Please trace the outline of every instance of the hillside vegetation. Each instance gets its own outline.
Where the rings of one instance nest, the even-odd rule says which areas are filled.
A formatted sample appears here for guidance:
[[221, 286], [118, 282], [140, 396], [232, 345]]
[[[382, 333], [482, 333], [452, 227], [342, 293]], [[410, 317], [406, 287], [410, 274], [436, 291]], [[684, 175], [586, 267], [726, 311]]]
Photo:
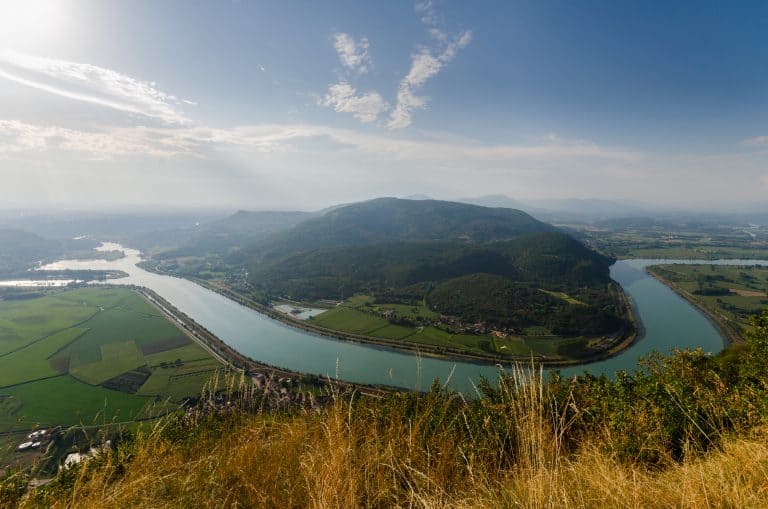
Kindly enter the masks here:
[[[194, 229], [177, 231], [179, 237], [172, 240], [178, 245], [157, 255], [158, 260], [183, 256], [217, 255], [232, 258], [237, 257], [237, 252], [274, 233], [291, 227], [308, 218], [311, 214], [302, 212], [261, 211], [257, 212], [239, 211], [234, 214], [219, 220], [201, 225]], [[144, 234], [133, 239], [132, 243], [140, 247], [152, 249], [163, 244], [162, 236], [167, 236], [166, 232], [157, 232]]]
[[29, 232], [13, 229], [0, 229], [0, 275], [9, 276], [22, 272], [31, 267], [35, 262], [50, 260], [78, 249], [91, 249], [99, 244], [85, 239], [77, 240], [49, 240]]
[[519, 211], [429, 200], [378, 199], [333, 210], [320, 217], [306, 221], [289, 230], [269, 237], [255, 246], [248, 281], [259, 292], [268, 296], [310, 301], [326, 299], [343, 300], [357, 294], [372, 295], [378, 303], [409, 304], [424, 302], [433, 310], [465, 322], [478, 322], [519, 332], [527, 326], [542, 326], [557, 335], [589, 335], [610, 334], [620, 329], [623, 322], [617, 295], [611, 291], [609, 272], [610, 259], [596, 253], [569, 236]]
[[376, 400], [339, 394], [321, 412], [296, 409], [272, 414], [260, 410], [258, 395], [246, 387], [231, 396], [237, 410], [210, 413], [203, 406], [190, 416], [171, 419], [100, 457], [59, 475], [51, 484], [25, 492], [27, 480], [20, 474], [10, 475], [0, 487], [0, 505], [11, 507], [340, 507], [539, 507], [543, 508], [596, 507], [766, 507], [768, 497], [768, 313], [756, 320], [746, 343], [714, 357], [693, 350], [647, 359], [641, 372], [619, 373], [614, 380], [584, 376], [573, 379], [550, 379], [519, 368], [501, 378], [500, 384], [481, 384], [481, 398], [470, 402], [442, 389], [437, 383], [428, 394], [403, 393]]
[[528, 233], [554, 231], [553, 227], [537, 220], [522, 211], [504, 208], [489, 208], [452, 202], [432, 200], [407, 200], [392, 198], [381, 198], [333, 209], [318, 217], [307, 220], [286, 231], [268, 237], [254, 247], [253, 251], [258, 260], [269, 260], [296, 253], [331, 247], [363, 245], [400, 241], [434, 241], [457, 240], [478, 243], [510, 239]]

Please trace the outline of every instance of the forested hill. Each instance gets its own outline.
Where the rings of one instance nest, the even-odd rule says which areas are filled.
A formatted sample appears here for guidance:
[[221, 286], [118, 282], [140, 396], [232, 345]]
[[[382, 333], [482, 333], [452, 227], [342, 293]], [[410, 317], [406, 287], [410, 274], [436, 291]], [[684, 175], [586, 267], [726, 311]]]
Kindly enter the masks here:
[[49, 260], [62, 255], [67, 252], [79, 249], [90, 249], [96, 246], [98, 242], [86, 239], [68, 240], [56, 240], [46, 239], [32, 233], [15, 229], [0, 229], [0, 275], [6, 275], [29, 268], [37, 261]]
[[292, 254], [324, 248], [372, 244], [397, 241], [443, 241], [452, 240], [477, 243], [511, 239], [529, 233], [554, 231], [552, 226], [542, 222], [519, 210], [503, 208], [490, 208], [460, 203], [432, 200], [408, 200], [392, 198], [381, 198], [332, 209], [321, 216], [300, 223], [290, 230], [272, 235], [257, 243], [252, 252], [259, 259], [275, 259]]
[[520, 211], [430, 200], [403, 200], [384, 198], [334, 209], [322, 216], [308, 220], [287, 231], [267, 237], [256, 245], [249, 267], [249, 283], [267, 298], [288, 298], [305, 301], [326, 299], [343, 300], [359, 293], [373, 296], [377, 302], [404, 303], [425, 303], [432, 309], [466, 322], [488, 322], [504, 328], [545, 327], [560, 334], [570, 335], [611, 333], [621, 327], [621, 311], [610, 283], [609, 268], [611, 260], [593, 251], [575, 239]]
[[556, 287], [603, 286], [609, 282], [609, 259], [590, 250], [577, 241], [558, 231], [525, 235], [513, 240], [478, 244], [455, 241], [399, 241], [358, 246], [343, 246], [296, 253], [271, 263], [255, 263], [251, 270], [252, 282], [277, 295], [291, 295], [302, 299], [339, 298], [360, 292], [379, 293], [426, 282], [436, 282], [476, 273], [494, 274], [515, 281]]
[[8, 229], [0, 230], [0, 272], [7, 270], [16, 269], [27, 265], [29, 260], [39, 260], [57, 252], [60, 247], [57, 242], [44, 239], [36, 235], [24, 231]]
[[[295, 211], [246, 211], [242, 210], [225, 218], [209, 223], [201, 225], [194, 230], [187, 230], [179, 233], [181, 239], [174, 239], [178, 245], [159, 254], [153, 255], [158, 259], [182, 256], [194, 256], [216, 254], [237, 257], [239, 252], [271, 234], [288, 229], [311, 217], [311, 213]], [[134, 244], [145, 249], [164, 244], [161, 237], [167, 232], [156, 232], [151, 234], [146, 234]]]

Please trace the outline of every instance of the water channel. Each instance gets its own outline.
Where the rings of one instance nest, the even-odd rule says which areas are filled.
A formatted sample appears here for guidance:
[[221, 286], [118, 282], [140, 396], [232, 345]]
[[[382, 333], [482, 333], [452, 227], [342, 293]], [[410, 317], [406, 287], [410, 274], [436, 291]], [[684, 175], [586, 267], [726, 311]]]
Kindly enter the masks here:
[[[135, 266], [141, 259], [138, 251], [114, 244], [104, 244], [100, 250], [123, 250], [127, 256], [118, 260], [64, 260], [44, 266], [40, 270], [122, 270], [128, 277], [110, 281], [117, 284], [134, 284], [150, 288], [238, 351], [258, 361], [296, 371], [324, 375], [354, 382], [392, 385], [410, 389], [426, 389], [436, 377], [443, 381], [450, 377], [450, 387], [469, 394], [474, 393], [474, 384], [483, 376], [494, 379], [500, 367], [421, 356], [382, 347], [352, 343], [316, 335], [288, 326], [185, 279], [151, 273]], [[595, 374], [605, 373], [610, 376], [618, 370], [631, 370], [636, 366], [638, 358], [654, 351], [668, 352], [675, 348], [699, 348], [715, 353], [723, 348], [723, 338], [705, 315], [666, 286], [647, 274], [644, 269], [649, 265], [664, 263], [709, 263], [729, 265], [768, 265], [768, 261], [752, 260], [719, 260], [713, 261], [636, 259], [619, 261], [611, 267], [611, 277], [620, 283], [629, 297], [642, 324], [642, 334], [632, 346], [615, 357], [593, 363], [560, 370], [565, 375], [581, 373], [586, 370]]]

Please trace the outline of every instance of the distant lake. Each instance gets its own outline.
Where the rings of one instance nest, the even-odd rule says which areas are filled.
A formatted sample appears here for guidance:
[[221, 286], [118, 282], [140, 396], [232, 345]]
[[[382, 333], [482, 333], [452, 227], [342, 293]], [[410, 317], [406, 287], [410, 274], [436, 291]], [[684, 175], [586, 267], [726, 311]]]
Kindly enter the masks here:
[[[101, 251], [123, 250], [127, 256], [118, 260], [64, 260], [44, 266], [40, 270], [122, 270], [130, 276], [109, 281], [114, 284], [134, 284], [150, 288], [238, 351], [258, 361], [296, 371], [322, 375], [354, 382], [392, 385], [410, 389], [427, 389], [435, 378], [445, 381], [450, 378], [451, 388], [473, 394], [475, 384], [483, 377], [495, 379], [500, 368], [476, 363], [431, 358], [378, 346], [358, 344], [321, 336], [290, 327], [187, 280], [148, 272], [136, 266], [141, 259], [138, 251], [112, 243], [101, 246]], [[630, 370], [636, 367], [637, 360], [653, 351], [668, 352], [675, 348], [701, 348], [705, 351], [715, 353], [723, 349], [723, 340], [706, 316], [666, 286], [647, 274], [644, 269], [649, 265], [661, 263], [700, 263], [730, 265], [768, 265], [768, 261], [738, 260], [697, 261], [635, 259], [619, 261], [611, 267], [611, 277], [621, 284], [633, 304], [643, 327], [643, 334], [634, 345], [615, 357], [593, 363], [560, 370], [565, 375], [581, 373], [586, 370], [594, 374], [604, 373], [611, 376], [618, 370]]]

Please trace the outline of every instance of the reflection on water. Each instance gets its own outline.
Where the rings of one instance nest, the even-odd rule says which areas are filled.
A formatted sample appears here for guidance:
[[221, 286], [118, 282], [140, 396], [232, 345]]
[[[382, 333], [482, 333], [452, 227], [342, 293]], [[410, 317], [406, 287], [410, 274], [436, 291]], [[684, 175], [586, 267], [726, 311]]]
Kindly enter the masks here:
[[77, 280], [70, 279], [66, 280], [58, 279], [51, 279], [49, 280], [12, 280], [0, 281], [0, 287], [62, 287], [72, 283], [79, 283], [83, 281]]

